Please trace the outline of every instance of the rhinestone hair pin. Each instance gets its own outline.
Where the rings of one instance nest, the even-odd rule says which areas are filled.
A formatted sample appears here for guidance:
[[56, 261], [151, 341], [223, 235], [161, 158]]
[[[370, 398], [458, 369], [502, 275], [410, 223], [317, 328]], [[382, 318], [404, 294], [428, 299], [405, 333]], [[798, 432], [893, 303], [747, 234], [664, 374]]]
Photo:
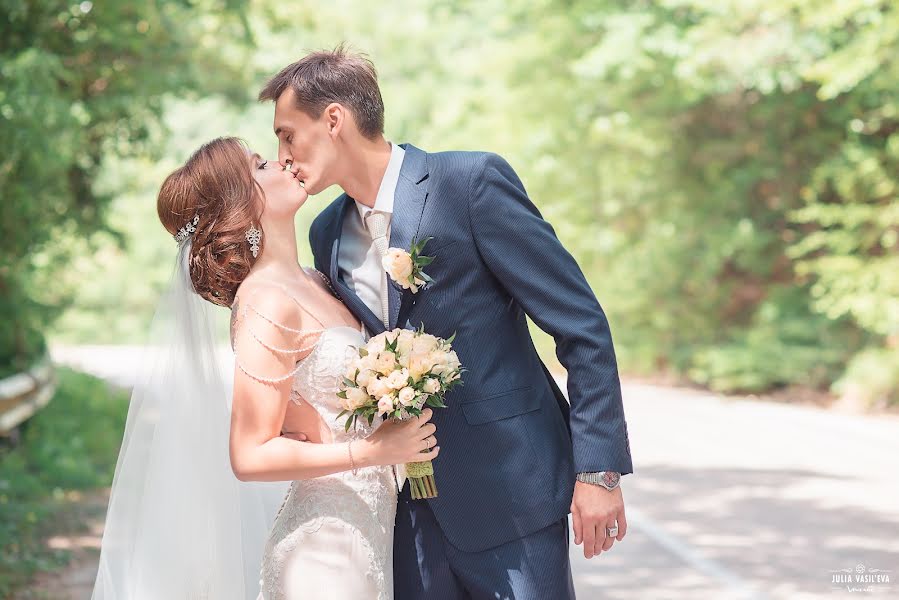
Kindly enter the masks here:
[[173, 236], [175, 240], [179, 245], [189, 239], [196, 230], [196, 227], [199, 221], [199, 214], [196, 214], [195, 217], [179, 230], [177, 234]]

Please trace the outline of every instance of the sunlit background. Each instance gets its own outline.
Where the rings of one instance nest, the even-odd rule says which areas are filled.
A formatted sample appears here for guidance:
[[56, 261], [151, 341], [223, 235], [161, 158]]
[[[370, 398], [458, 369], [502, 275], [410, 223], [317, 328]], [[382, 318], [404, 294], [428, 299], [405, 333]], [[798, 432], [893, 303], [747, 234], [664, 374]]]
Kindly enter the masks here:
[[[264, 156], [275, 157], [271, 105], [254, 101], [266, 78], [307, 51], [346, 43], [375, 61], [386, 106], [386, 137], [430, 150], [486, 150], [502, 154], [518, 172], [533, 200], [578, 260], [608, 315], [622, 372], [637, 475], [625, 480], [625, 498], [634, 511], [634, 533], [607, 556], [574, 563], [578, 588], [584, 598], [834, 597], [831, 572], [866, 562], [899, 578], [899, 420], [899, 39], [899, 7], [890, 0], [506, 0], [408, 2], [229, 0], [55, 2], [48, 0], [0, 0], [0, 379], [0, 415], [7, 419], [0, 458], [0, 597], [61, 597], [93, 582], [91, 542], [77, 542], [90, 518], [100, 523], [127, 407], [127, 391], [70, 369], [73, 364], [115, 383], [116, 356], [141, 343], [160, 291], [172, 272], [176, 246], [156, 218], [155, 195], [163, 178], [202, 143], [220, 135], [239, 135]], [[307, 225], [340, 192], [333, 188], [311, 199], [297, 216], [302, 261], [308, 262]], [[535, 331], [544, 357], [554, 362], [552, 339]], [[47, 353], [70, 367], [46, 365]], [[899, 593], [899, 582], [875, 591]]]

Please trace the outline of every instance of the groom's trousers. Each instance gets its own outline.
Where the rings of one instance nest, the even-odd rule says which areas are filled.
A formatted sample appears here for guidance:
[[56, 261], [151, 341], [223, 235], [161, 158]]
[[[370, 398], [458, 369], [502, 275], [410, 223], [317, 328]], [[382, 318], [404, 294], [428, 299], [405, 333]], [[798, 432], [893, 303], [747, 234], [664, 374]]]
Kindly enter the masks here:
[[466, 552], [453, 547], [444, 535], [426, 500], [411, 500], [408, 484], [399, 495], [394, 540], [394, 580], [395, 600], [566, 600], [575, 598], [569, 558], [569, 532], [567, 516], [545, 528], [519, 539], [479, 552]]

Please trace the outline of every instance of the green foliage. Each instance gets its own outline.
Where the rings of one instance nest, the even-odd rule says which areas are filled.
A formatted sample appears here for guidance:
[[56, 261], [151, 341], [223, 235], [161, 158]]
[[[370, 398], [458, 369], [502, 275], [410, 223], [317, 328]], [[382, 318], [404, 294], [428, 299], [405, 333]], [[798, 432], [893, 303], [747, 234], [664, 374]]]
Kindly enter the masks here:
[[[337, 0], [327, 3], [255, 2], [247, 17], [259, 49], [245, 65], [251, 94], [268, 75], [309, 49], [333, 46], [345, 39], [376, 62], [385, 100], [388, 138], [433, 150], [473, 149], [499, 152], [515, 166], [534, 200], [578, 259], [609, 315], [622, 368], [631, 372], [667, 370], [720, 390], [761, 390], [793, 383], [846, 390], [846, 381], [871, 382], [870, 402], [897, 401], [893, 370], [899, 346], [899, 214], [897, 195], [899, 119], [895, 90], [899, 80], [899, 12], [889, 0], [580, 0], [532, 2], [497, 0], [387, 4]], [[148, 314], [172, 258], [171, 244], [155, 226], [151, 199], [163, 175], [203, 141], [226, 132], [246, 136], [264, 155], [274, 153], [270, 105], [239, 108], [189, 96], [165, 105], [166, 122], [174, 134], [159, 160], [132, 159], [110, 161], [112, 179], [122, 173], [127, 184], [111, 206], [130, 244], [126, 252], [105, 248], [101, 264], [82, 261], [63, 279], [78, 290], [76, 308], [65, 315], [58, 328], [73, 340], [131, 341]], [[304, 227], [336, 193], [332, 189], [311, 200], [297, 218], [302, 258], [309, 260]], [[76, 284], [105, 274], [110, 276], [106, 285]], [[125, 316], [109, 321], [113, 309]]]
[[[842, 374], [856, 353], [880, 357], [883, 382], [895, 362], [899, 295], [897, 167], [896, 53], [899, 49], [899, 15], [893, 2], [805, 2], [673, 0], [650, 2], [554, 2], [532, 5], [488, 22], [489, 32], [469, 49], [489, 64], [503, 61], [495, 102], [478, 104], [477, 119], [503, 128], [514, 166], [526, 165], [523, 175], [531, 193], [577, 255], [609, 313], [623, 366], [629, 370], [671, 369], [719, 390], [757, 390], [794, 383], [825, 387]], [[468, 68], [465, 50], [452, 61]], [[898, 394], [881, 387], [880, 401]], [[484, 62], [470, 68], [484, 73]]]
[[[247, 99], [248, 79], [235, 48], [248, 34], [238, 2], [207, 2], [73, 3], [49, 0], [36, 2], [0, 1], [0, 137], [5, 143], [0, 162], [0, 189], [4, 189], [0, 210], [0, 309], [5, 317], [0, 326], [0, 364], [6, 371], [26, 366], [43, 347], [41, 332], [70, 300], [73, 288], [60, 284], [57, 278], [73, 255], [88, 253], [93, 247], [89, 242], [100, 230], [119, 238], [107, 225], [107, 210], [115, 189], [98, 190], [94, 183], [107, 157], [146, 156], [159, 146], [161, 135], [158, 124], [166, 96], [174, 91], [181, 95], [219, 93], [235, 99]], [[234, 39], [228, 54], [217, 41], [217, 34]]]
[[3, 515], [0, 525], [0, 597], [7, 597], [12, 588], [27, 581], [32, 571], [44, 569], [65, 558], [44, 547], [43, 540], [55, 516], [65, 507], [67, 494], [74, 490], [86, 490], [111, 484], [128, 408], [127, 396], [121, 392], [112, 390], [98, 379], [62, 368], [58, 374], [59, 386], [51, 403], [28, 422], [18, 445], [0, 448], [0, 511]]

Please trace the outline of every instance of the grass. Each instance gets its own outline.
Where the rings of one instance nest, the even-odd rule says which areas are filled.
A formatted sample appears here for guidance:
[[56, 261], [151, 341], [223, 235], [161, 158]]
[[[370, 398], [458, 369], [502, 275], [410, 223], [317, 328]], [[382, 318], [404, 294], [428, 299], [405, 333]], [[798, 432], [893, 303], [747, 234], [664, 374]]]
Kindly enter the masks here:
[[96, 378], [61, 367], [58, 372], [59, 387], [51, 403], [24, 425], [20, 439], [16, 444], [4, 443], [0, 450], [0, 550], [0, 598], [7, 598], [17, 588], [27, 583], [36, 572], [50, 570], [68, 563], [69, 552], [50, 549], [45, 542], [46, 538], [55, 533], [77, 493], [111, 484], [128, 408], [127, 393], [110, 387]]

